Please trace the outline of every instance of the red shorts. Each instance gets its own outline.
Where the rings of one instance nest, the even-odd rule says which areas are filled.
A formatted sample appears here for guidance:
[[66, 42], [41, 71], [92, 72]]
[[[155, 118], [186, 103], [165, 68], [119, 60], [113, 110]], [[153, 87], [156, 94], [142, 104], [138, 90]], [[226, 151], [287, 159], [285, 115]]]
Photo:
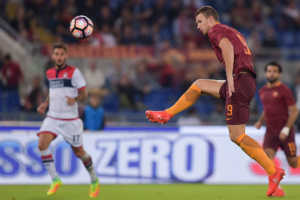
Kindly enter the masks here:
[[220, 96], [225, 102], [225, 112], [226, 120], [227, 124], [232, 125], [236, 125], [245, 124], [248, 122], [249, 118], [249, 107], [251, 100], [253, 97], [255, 93], [256, 89], [256, 84], [254, 76], [251, 73], [247, 72], [243, 72], [234, 77], [234, 83], [235, 91], [231, 97], [229, 97], [228, 92], [227, 80], [224, 84], [223, 84], [219, 92]]
[[296, 151], [297, 151], [295, 143], [295, 133], [293, 127], [290, 131], [290, 133], [289, 135], [285, 141], [281, 141], [279, 138], [279, 136], [280, 132], [283, 127], [281, 128], [275, 128], [277, 129], [271, 128], [273, 129], [268, 128], [264, 137], [263, 146], [264, 149], [269, 148], [273, 149], [275, 152], [280, 148], [282, 149], [287, 157], [295, 157], [296, 155]]

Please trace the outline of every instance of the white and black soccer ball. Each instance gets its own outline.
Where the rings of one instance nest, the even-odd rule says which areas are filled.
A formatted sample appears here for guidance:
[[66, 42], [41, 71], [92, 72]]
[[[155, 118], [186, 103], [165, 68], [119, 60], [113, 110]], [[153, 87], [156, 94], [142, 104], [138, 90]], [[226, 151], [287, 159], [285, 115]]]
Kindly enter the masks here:
[[74, 37], [79, 39], [83, 39], [88, 37], [93, 33], [94, 25], [91, 19], [90, 20], [87, 16], [81, 15], [80, 15], [73, 18], [70, 23], [70, 31]]

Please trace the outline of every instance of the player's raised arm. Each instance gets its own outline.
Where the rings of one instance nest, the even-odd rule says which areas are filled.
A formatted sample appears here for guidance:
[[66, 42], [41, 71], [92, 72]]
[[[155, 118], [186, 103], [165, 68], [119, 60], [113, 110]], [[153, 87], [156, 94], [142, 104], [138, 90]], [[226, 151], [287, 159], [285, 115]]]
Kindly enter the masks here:
[[254, 125], [257, 129], [260, 129], [264, 121], [264, 113], [263, 111], [258, 120]]
[[222, 54], [224, 61], [226, 70], [226, 74], [228, 85], [228, 90], [229, 96], [232, 96], [232, 92], [233, 94], [235, 91], [234, 87], [233, 74], [234, 55], [234, 51], [233, 46], [230, 41], [226, 38], [220, 39], [219, 46], [222, 52]]

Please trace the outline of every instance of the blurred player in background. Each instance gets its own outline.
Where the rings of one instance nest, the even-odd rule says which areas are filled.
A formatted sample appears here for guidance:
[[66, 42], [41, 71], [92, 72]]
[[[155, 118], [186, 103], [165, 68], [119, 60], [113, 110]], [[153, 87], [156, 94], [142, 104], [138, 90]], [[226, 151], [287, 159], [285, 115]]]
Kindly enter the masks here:
[[96, 197], [99, 192], [99, 186], [98, 179], [93, 168], [93, 164], [91, 156], [83, 150], [83, 141], [82, 137], [83, 131], [83, 125], [81, 120], [78, 116], [78, 108], [77, 101], [81, 101], [85, 99], [86, 95], [85, 89], [86, 83], [81, 73], [78, 68], [66, 64], [67, 54], [67, 49], [65, 45], [61, 44], [55, 44], [53, 47], [52, 58], [55, 63], [54, 67], [47, 70], [46, 74], [49, 85], [49, 95], [46, 101], [41, 104], [37, 109], [40, 114], [44, 114], [47, 108], [49, 107], [46, 119], [45, 118], [38, 134], [39, 138], [38, 147], [41, 153], [41, 158], [44, 165], [48, 171], [52, 179], [52, 183], [46, 195], [51, 195], [55, 194], [57, 190], [62, 183], [56, 172], [55, 166], [52, 154], [49, 148], [50, 143], [59, 135], [63, 136], [64, 140], [70, 144], [75, 155], [82, 161], [88, 172], [91, 178], [92, 184], [91, 182], [89, 197]]
[[[267, 84], [259, 90], [259, 95], [263, 105], [263, 112], [259, 119], [255, 124], [256, 129], [257, 127], [259, 130], [265, 120], [266, 124], [266, 133], [264, 138], [263, 147], [268, 156], [273, 160], [279, 147], [283, 150], [286, 156], [288, 162], [291, 167], [295, 168], [300, 167], [300, 157], [296, 156], [295, 134], [293, 126], [297, 118], [299, 111], [297, 107], [291, 90], [284, 84], [280, 82], [280, 76], [282, 72], [282, 66], [275, 62], [269, 62], [265, 67], [265, 75], [267, 80]], [[276, 192], [272, 196], [284, 196], [284, 191], [279, 187]]]
[[207, 35], [219, 61], [225, 65], [227, 80], [215, 80], [199, 79], [194, 82], [190, 87], [179, 99], [173, 106], [163, 111], [146, 111], [146, 116], [151, 122], [164, 123], [168, 122], [173, 116], [193, 105], [201, 94], [208, 94], [225, 100], [226, 104], [226, 118], [231, 140], [241, 147], [244, 152], [254, 159], [265, 169], [269, 176], [269, 187], [267, 191], [267, 196], [271, 196], [276, 190], [280, 181], [284, 175], [284, 170], [275, 167], [274, 163], [266, 154], [261, 146], [252, 138], [245, 134], [245, 126], [248, 121], [249, 115], [249, 105], [251, 100], [255, 93], [256, 87], [255, 79], [256, 75], [254, 71], [251, 52], [247, 45], [243, 36], [236, 30], [219, 22], [219, 17], [217, 11], [213, 8], [209, 6], [204, 6], [197, 10], [195, 19], [198, 29], [205, 35]]

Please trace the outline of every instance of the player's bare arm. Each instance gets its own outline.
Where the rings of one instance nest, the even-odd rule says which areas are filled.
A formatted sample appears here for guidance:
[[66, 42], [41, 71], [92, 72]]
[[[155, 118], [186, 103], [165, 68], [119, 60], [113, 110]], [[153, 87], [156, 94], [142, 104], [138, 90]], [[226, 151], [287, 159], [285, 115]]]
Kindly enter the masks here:
[[258, 120], [254, 125], [257, 129], [260, 129], [264, 121], [264, 113], [263, 111]]
[[45, 101], [38, 106], [37, 111], [38, 113], [42, 115], [45, 114], [46, 109], [48, 108], [49, 102], [49, 96], [48, 96]]
[[219, 44], [219, 46], [221, 49], [225, 64], [227, 81], [228, 83], [228, 88], [229, 96], [232, 96], [232, 92], [233, 94], [235, 90], [234, 88], [233, 73], [234, 55], [234, 51], [233, 46], [230, 41], [226, 38], [222, 38]]
[[293, 105], [288, 107], [289, 113], [289, 115], [288, 120], [286, 126], [282, 129], [279, 137], [281, 140], [285, 140], [288, 136], [291, 128], [294, 124], [298, 116], [299, 112], [298, 107], [297, 109], [296, 104]]
[[78, 96], [76, 98], [72, 98], [67, 96], [66, 99], [67, 97], [67, 104], [71, 106], [72, 105], [76, 103], [76, 101], [78, 101], [83, 102], [86, 98], [87, 94], [86, 96], [86, 91], [83, 87], [83, 89], [78, 90]]

